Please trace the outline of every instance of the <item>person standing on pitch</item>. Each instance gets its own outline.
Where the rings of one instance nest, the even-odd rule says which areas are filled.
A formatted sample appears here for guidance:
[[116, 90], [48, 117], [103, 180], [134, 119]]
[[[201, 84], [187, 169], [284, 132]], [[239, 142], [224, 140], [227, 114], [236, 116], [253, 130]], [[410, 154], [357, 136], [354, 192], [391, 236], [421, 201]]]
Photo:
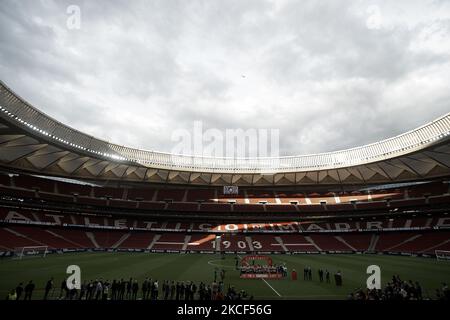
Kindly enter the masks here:
[[50, 292], [51, 289], [52, 291], [53, 285], [53, 277], [49, 280], [48, 280], [46, 285], [45, 288], [44, 300], [47, 300], [49, 292]]
[[16, 289], [16, 296], [17, 294], [16, 300], [20, 300], [21, 297], [24, 290], [23, 285], [22, 283], [18, 283], [20, 284], [16, 287], [15, 291]]
[[15, 289], [12, 289], [8, 295], [7, 294], [6, 300], [17, 300], [17, 294]]
[[148, 287], [148, 278], [146, 278], [142, 284], [142, 300], [146, 300], [146, 298]]
[[35, 286], [32, 280], [26, 285], [25, 290], [25, 295], [24, 300], [31, 300], [33, 291], [34, 291], [35, 287]]
[[139, 288], [139, 286], [137, 280], [134, 280], [132, 287], [132, 300], [137, 300], [137, 295]]
[[175, 285], [175, 281], [173, 280], [172, 280], [170, 288], [170, 300], [174, 300], [176, 287]]

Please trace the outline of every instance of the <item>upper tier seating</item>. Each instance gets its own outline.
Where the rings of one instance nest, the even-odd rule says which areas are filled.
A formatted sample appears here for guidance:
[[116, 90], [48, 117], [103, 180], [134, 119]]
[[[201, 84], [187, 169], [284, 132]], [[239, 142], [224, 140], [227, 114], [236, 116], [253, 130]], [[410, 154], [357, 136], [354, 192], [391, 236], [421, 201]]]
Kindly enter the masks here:
[[292, 212], [296, 212], [297, 210], [295, 206], [293, 205], [287, 204], [283, 204], [275, 205], [267, 204], [266, 206], [265, 204], [266, 212], [273, 213], [279, 213]]
[[267, 192], [267, 191], [250, 190], [246, 192], [246, 199], [248, 199], [248, 203], [255, 204], [265, 203], [272, 204], [277, 203], [276, 201], [274, 192], [272, 191]]
[[203, 203], [202, 205], [201, 203], [200, 210], [198, 211], [205, 212], [231, 212], [231, 205], [229, 204], [217, 204], [207, 203]]
[[255, 214], [260, 213], [297, 213], [311, 216], [335, 213], [352, 213], [356, 211], [386, 210], [414, 208], [419, 208], [427, 206], [441, 206], [450, 204], [449, 183], [436, 182], [395, 189], [345, 192], [328, 192], [324, 193], [314, 192], [284, 191], [276, 191], [268, 189], [240, 189], [238, 195], [223, 195], [221, 189], [165, 188], [152, 188], [136, 186], [114, 187], [110, 185], [103, 187], [59, 181], [32, 176], [20, 175], [10, 175], [0, 174], [0, 194], [23, 198], [38, 198], [46, 202], [78, 204], [82, 206], [108, 208], [165, 211], [180, 211], [204, 213], [226, 212]]
[[6, 186], [10, 186], [10, 179], [9, 175], [3, 174], [0, 173], [0, 185]]
[[182, 189], [173, 189], [175, 190], [167, 189], [159, 189], [158, 191], [156, 200], [159, 201], [176, 201], [180, 202], [183, 201], [184, 195], [186, 190]]
[[93, 187], [94, 197], [103, 198], [123, 199], [123, 196], [124, 190], [121, 188], [101, 187]]
[[291, 192], [283, 192], [275, 191], [276, 199], [279, 199], [281, 203], [288, 204], [292, 202], [296, 202], [299, 204], [306, 204], [305, 196], [303, 193]]
[[127, 198], [130, 200], [141, 200], [152, 201], [155, 193], [155, 189], [139, 188], [129, 188], [127, 194]]
[[17, 187], [25, 189], [31, 189], [29, 190], [37, 189], [41, 191], [51, 192], [55, 192], [55, 182], [52, 180], [43, 179], [31, 176], [27, 176], [22, 175], [18, 176], [14, 176], [12, 177], [13, 181], [13, 184]]
[[250, 204], [252, 205], [244, 204], [234, 204], [233, 207], [233, 211], [236, 212], [264, 212], [264, 206], [259, 204]]
[[215, 191], [216, 190], [210, 189], [189, 189], [187, 193], [186, 201], [189, 202], [195, 202], [199, 201], [206, 202], [213, 202], [216, 196]]
[[71, 195], [69, 194], [74, 194], [82, 196], [91, 196], [92, 191], [92, 187], [88, 185], [76, 184], [73, 183], [57, 182], [57, 185], [58, 193], [62, 194], [66, 194]]

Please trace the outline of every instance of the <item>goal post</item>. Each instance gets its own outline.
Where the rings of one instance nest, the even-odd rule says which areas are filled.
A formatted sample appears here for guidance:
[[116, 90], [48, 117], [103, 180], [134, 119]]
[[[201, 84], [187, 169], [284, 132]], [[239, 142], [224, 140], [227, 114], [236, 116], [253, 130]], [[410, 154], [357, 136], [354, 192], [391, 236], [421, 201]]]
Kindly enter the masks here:
[[450, 251], [444, 250], [435, 250], [435, 253], [437, 260], [450, 260]]
[[27, 246], [23, 247], [17, 247], [14, 249], [14, 253], [13, 258], [17, 259], [21, 259], [25, 257], [44, 257], [47, 255], [48, 251], [48, 246]]

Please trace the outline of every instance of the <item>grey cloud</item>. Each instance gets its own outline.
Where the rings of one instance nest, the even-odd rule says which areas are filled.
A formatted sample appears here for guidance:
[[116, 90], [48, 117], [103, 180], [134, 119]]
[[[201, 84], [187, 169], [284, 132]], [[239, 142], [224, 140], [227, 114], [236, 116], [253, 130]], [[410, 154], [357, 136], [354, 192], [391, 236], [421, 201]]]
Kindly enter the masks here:
[[[351, 1], [344, 4], [333, 1], [105, 1], [21, 1], [3, 0], [0, 10], [0, 78], [25, 98], [52, 116], [80, 130], [117, 143], [154, 150], [169, 151], [173, 145], [170, 138], [173, 130], [183, 128], [190, 130], [195, 120], [202, 120], [205, 129], [268, 128], [281, 129], [281, 154], [294, 154], [335, 150], [372, 142], [412, 129], [449, 111], [450, 46], [435, 45], [427, 39], [439, 33], [441, 44], [450, 43], [450, 7], [444, 2], [424, 3], [420, 1], [395, 2], [375, 1]], [[82, 30], [69, 31], [65, 26], [67, 16], [66, 9], [69, 4], [79, 4], [82, 15]], [[366, 28], [367, 6], [379, 5], [385, 23], [378, 31]], [[431, 35], [424, 37], [420, 34], [433, 23], [438, 25]], [[409, 17], [408, 26], [399, 14], [399, 10]], [[421, 50], [413, 48], [417, 42]]]

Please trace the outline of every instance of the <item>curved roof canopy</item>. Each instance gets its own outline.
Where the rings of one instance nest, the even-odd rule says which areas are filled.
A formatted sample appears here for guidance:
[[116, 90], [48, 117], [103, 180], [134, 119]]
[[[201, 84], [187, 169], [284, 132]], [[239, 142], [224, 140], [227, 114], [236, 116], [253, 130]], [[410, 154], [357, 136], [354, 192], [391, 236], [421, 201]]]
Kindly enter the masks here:
[[395, 137], [360, 147], [327, 153], [271, 158], [226, 158], [179, 155], [136, 149], [118, 145], [93, 137], [63, 124], [40, 111], [21, 98], [0, 81], [0, 165], [35, 172], [93, 179], [119, 179], [168, 183], [222, 185], [230, 184], [251, 185], [276, 185], [364, 183], [383, 183], [397, 181], [415, 180], [450, 175], [450, 113], [423, 126]]

